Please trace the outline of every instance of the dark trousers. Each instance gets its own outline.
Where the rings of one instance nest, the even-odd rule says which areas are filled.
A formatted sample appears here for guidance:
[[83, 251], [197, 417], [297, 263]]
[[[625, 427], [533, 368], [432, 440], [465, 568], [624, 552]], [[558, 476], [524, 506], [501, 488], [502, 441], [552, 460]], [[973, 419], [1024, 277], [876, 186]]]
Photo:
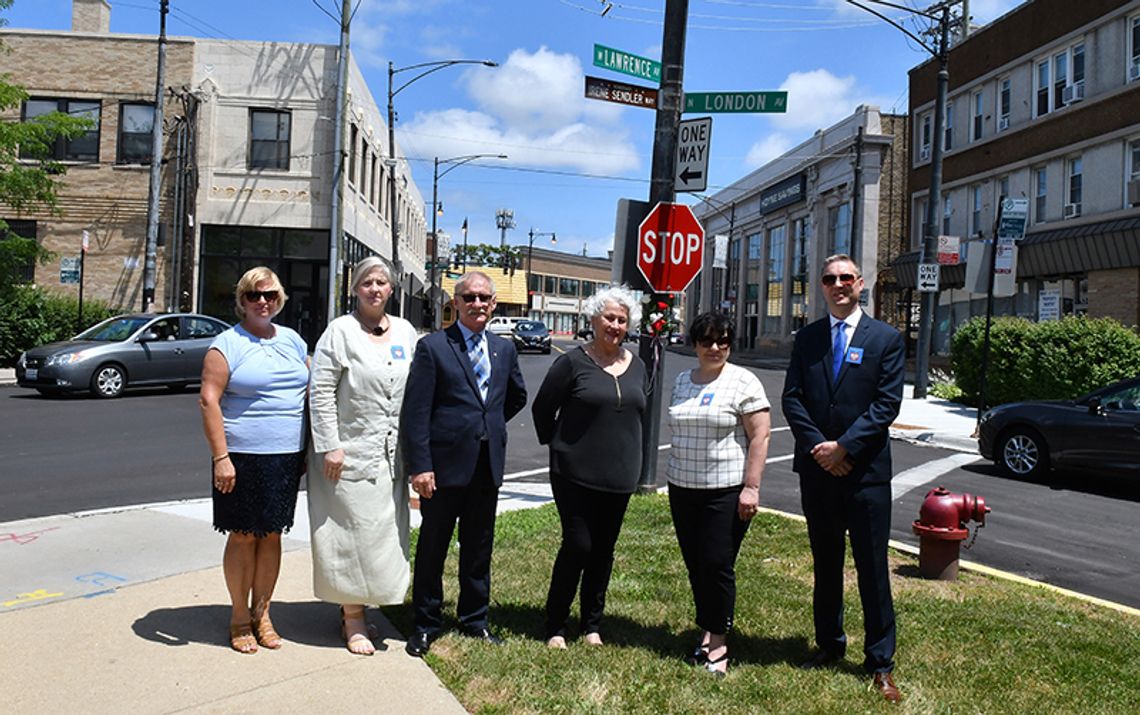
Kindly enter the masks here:
[[714, 634], [725, 635], [733, 626], [736, 590], [735, 581], [735, 561], [750, 522], [739, 519], [737, 506], [742, 486], [719, 489], [691, 489], [670, 484], [668, 489], [670, 509], [677, 538], [687, 570], [696, 608], [696, 622], [700, 628]]
[[821, 649], [841, 657], [847, 648], [843, 624], [843, 574], [847, 532], [850, 537], [865, 625], [864, 666], [869, 672], [891, 672], [896, 643], [896, 625], [891, 592], [887, 555], [890, 530], [892, 494], [890, 483], [861, 486], [844, 482], [839, 478], [801, 474], [802, 504], [807, 523], [814, 564], [813, 611], [816, 643]]
[[562, 527], [562, 541], [553, 567], [546, 605], [546, 637], [564, 636], [572, 602], [580, 580], [581, 633], [599, 632], [604, 609], [606, 592], [612, 571], [615, 547], [631, 495], [598, 491], [572, 482], [562, 477], [552, 475], [551, 484]]
[[491, 475], [486, 445], [480, 451], [478, 466], [473, 479], [467, 486], [438, 488], [431, 499], [420, 499], [421, 526], [416, 551], [413, 582], [413, 606], [416, 632], [424, 632], [433, 637], [442, 629], [443, 570], [457, 520], [459, 524], [459, 596], [457, 604], [457, 615], [461, 630], [476, 631], [487, 627], [493, 541], [498, 492]]

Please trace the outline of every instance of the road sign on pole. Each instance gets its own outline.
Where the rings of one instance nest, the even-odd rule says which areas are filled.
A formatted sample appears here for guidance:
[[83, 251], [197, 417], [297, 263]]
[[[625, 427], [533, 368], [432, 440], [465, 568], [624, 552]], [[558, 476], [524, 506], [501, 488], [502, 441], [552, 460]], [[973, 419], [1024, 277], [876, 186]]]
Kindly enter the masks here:
[[594, 44], [593, 62], [595, 66], [626, 74], [660, 84], [661, 78], [661, 64], [656, 61], [597, 44]]
[[62, 257], [60, 260], [60, 284], [77, 284], [80, 282], [81, 268], [80, 270], [81, 262], [80, 257]]
[[704, 241], [704, 230], [688, 205], [660, 201], [639, 225], [638, 234], [637, 259], [638, 267], [654, 291], [674, 293], [684, 291], [700, 271], [703, 263]]
[[1028, 221], [1029, 207], [1029, 200], [1025, 198], [1016, 198], [1004, 197], [1002, 201], [998, 227], [996, 234], [999, 238], [1011, 238], [1016, 241], [1024, 237]]
[[707, 179], [712, 120], [711, 116], [696, 119], [680, 121], [677, 151], [677, 157], [674, 188], [675, 192], [704, 192], [707, 187]]
[[938, 238], [938, 264], [957, 265], [960, 261], [960, 237], [956, 236], [939, 235]]
[[585, 97], [587, 98], [618, 103], [650, 109], [656, 109], [658, 100], [658, 90], [653, 88], [634, 85], [589, 76], [585, 76]]
[[747, 92], [713, 92], [685, 93], [683, 113], [783, 113], [787, 111], [787, 91], [749, 91]]
[[938, 291], [940, 276], [940, 265], [936, 263], [927, 264], [921, 262], [918, 266], [917, 288], [921, 292], [928, 292], [932, 293]]

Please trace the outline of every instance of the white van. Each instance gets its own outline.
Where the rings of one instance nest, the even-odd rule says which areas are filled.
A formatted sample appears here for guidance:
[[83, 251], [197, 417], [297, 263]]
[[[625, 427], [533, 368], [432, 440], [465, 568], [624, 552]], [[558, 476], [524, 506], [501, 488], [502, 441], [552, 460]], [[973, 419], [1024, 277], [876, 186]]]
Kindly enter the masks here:
[[491, 319], [487, 325], [487, 330], [499, 335], [509, 336], [517, 324], [521, 321], [528, 320], [528, 318], [522, 317], [512, 317], [498, 316]]

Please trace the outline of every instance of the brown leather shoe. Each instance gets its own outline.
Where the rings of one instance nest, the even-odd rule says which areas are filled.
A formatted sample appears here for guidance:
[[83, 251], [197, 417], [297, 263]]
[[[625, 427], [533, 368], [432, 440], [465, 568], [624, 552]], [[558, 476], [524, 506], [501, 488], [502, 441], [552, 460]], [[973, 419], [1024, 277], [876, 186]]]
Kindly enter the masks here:
[[901, 695], [893, 680], [891, 673], [888, 672], [874, 673], [872, 684], [873, 688], [879, 691], [886, 700], [893, 703], [899, 702]]

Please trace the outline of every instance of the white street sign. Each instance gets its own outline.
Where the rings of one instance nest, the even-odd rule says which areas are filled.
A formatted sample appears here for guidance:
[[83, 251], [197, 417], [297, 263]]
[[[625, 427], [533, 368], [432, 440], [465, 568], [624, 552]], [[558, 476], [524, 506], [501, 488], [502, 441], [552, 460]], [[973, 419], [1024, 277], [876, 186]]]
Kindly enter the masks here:
[[679, 129], [674, 190], [678, 192], [704, 192], [707, 187], [707, 181], [712, 117], [680, 121]]
[[918, 266], [917, 288], [921, 292], [938, 292], [940, 273], [940, 265], [936, 263], [931, 264], [921, 263]]
[[939, 235], [938, 238], [938, 264], [957, 265], [960, 261], [960, 237], [956, 236]]
[[716, 234], [714, 237], [714, 254], [712, 267], [722, 269], [726, 268], [726, 264], [728, 245], [728, 236], [723, 234]]
[[1012, 274], [1015, 266], [1015, 238], [1002, 236], [997, 239], [997, 255], [994, 264], [994, 270], [995, 274]]

